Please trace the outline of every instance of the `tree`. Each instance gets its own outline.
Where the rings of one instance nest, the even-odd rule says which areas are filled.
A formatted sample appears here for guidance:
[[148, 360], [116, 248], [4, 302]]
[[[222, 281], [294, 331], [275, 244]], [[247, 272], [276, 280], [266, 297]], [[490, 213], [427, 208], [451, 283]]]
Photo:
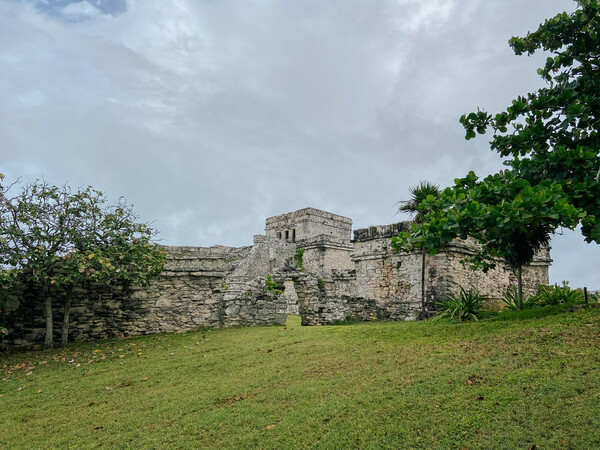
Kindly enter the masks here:
[[14, 184], [6, 188], [0, 187], [0, 262], [4, 272], [15, 273], [39, 286], [45, 307], [46, 333], [44, 347], [51, 347], [53, 343], [53, 297], [65, 296], [62, 343], [67, 343], [71, 297], [74, 286], [89, 282], [114, 283], [120, 281], [142, 285], [147, 284], [150, 278], [160, 273], [164, 259], [162, 251], [152, 240], [154, 232], [147, 224], [137, 223], [131, 207], [120, 201], [116, 206], [106, 207], [105, 195], [89, 187], [72, 192], [68, 186], [58, 187], [39, 181], [25, 186], [20, 194], [9, 198], [8, 194]]
[[[480, 180], [473, 172], [455, 182], [454, 186], [443, 191], [439, 198], [427, 198], [420, 207], [430, 210], [422, 224], [413, 225], [411, 232], [406, 232], [394, 239], [393, 246], [398, 250], [409, 251], [416, 246], [431, 252], [439, 250], [456, 238], [474, 237], [481, 244], [475, 254], [466, 259], [473, 269], [490, 269], [500, 257], [506, 260], [521, 273], [522, 266], [530, 262], [536, 250], [547, 244], [551, 234], [562, 227], [573, 229], [580, 224], [586, 241], [600, 243], [600, 186], [598, 182], [600, 175], [600, 137], [598, 133], [600, 125], [600, 20], [599, 15], [600, 3], [596, 0], [580, 0], [576, 11], [572, 14], [562, 13], [540, 25], [537, 31], [523, 38], [513, 37], [509, 42], [517, 55], [542, 49], [554, 53], [538, 72], [549, 85], [533, 93], [518, 97], [505, 111], [493, 116], [483, 111], [461, 116], [460, 121], [465, 128], [467, 140], [492, 129], [494, 134], [490, 146], [504, 158], [508, 169]], [[519, 287], [521, 305], [522, 293]]]
[[65, 345], [68, 341], [69, 314], [73, 288], [77, 285], [83, 285], [91, 282], [107, 284], [122, 282], [139, 286], [147, 286], [150, 280], [161, 273], [164, 261], [164, 252], [155, 244], [151, 242], [154, 232], [147, 224], [139, 223], [131, 207], [121, 199], [118, 204], [107, 208], [90, 208], [88, 216], [82, 216], [80, 231], [74, 230], [72, 235], [76, 251], [67, 254], [61, 261], [57, 270], [64, 274], [62, 286], [65, 296], [61, 344]]
[[575, 208], [560, 199], [562, 192], [559, 184], [532, 187], [527, 181], [516, 177], [510, 170], [486, 177], [482, 181], [472, 172], [464, 178], [455, 180], [455, 186], [445, 189], [437, 198], [429, 197], [421, 206], [430, 210], [422, 224], [413, 224], [410, 232], [404, 232], [392, 240], [392, 246], [397, 250], [409, 251], [416, 247], [434, 253], [456, 239], [475, 238], [479, 246], [471, 256], [465, 258], [464, 262], [468, 262], [472, 269], [482, 269], [486, 272], [495, 266], [499, 259], [505, 259], [517, 272], [520, 297], [522, 303], [522, 267], [530, 262], [538, 250], [548, 244], [549, 236], [556, 228], [559, 221], [572, 228], [576, 225], [579, 217]]
[[[427, 213], [427, 208], [419, 209], [419, 205], [426, 200], [428, 195], [436, 197], [440, 194], [439, 186], [426, 181], [422, 181], [417, 185], [409, 188], [409, 192], [411, 197], [409, 200], [401, 201], [400, 204], [399, 211], [407, 213], [413, 217], [413, 222], [417, 223], [422, 223]], [[421, 308], [422, 314], [424, 317], [426, 308], [426, 288], [425, 284], [426, 264], [426, 251], [422, 247], [421, 256]]]
[[513, 37], [508, 41], [517, 55], [532, 54], [541, 49], [552, 53], [538, 73], [547, 82], [548, 86], [526, 96], [520, 96], [504, 111], [493, 116], [483, 111], [462, 116], [460, 120], [466, 130], [466, 139], [470, 139], [491, 129], [493, 133], [491, 148], [507, 159], [505, 163], [520, 177], [535, 185], [554, 180], [561, 185], [564, 193], [561, 198], [566, 200], [581, 213], [582, 232], [587, 242], [600, 243], [600, 204], [597, 200], [600, 196], [600, 133], [600, 2], [596, 0], [577, 0], [578, 8], [572, 14], [562, 13], [546, 21], [537, 30], [523, 38]]

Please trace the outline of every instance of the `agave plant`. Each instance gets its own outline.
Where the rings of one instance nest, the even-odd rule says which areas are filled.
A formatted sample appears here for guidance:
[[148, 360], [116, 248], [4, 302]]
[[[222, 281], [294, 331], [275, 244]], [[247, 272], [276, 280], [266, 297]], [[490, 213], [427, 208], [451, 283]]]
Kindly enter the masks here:
[[[518, 288], [514, 287], [508, 290], [503, 294], [502, 301], [506, 306], [510, 310], [519, 310], [519, 305]], [[539, 306], [539, 300], [537, 295], [531, 295], [523, 300], [523, 309], [529, 309], [534, 307]]]
[[540, 305], [546, 306], [547, 305], [574, 304], [577, 303], [582, 303], [584, 300], [584, 294], [581, 289], [573, 289], [569, 286], [567, 281], [563, 281], [562, 286], [556, 285], [547, 287], [540, 284], [538, 293], [536, 296]]
[[483, 303], [489, 299], [488, 296], [477, 291], [472, 290], [466, 291], [461, 286], [459, 294], [446, 295], [446, 299], [437, 303], [440, 314], [434, 317], [434, 321], [443, 318], [457, 319], [462, 322], [469, 321], [476, 321], [489, 314], [483, 310]]

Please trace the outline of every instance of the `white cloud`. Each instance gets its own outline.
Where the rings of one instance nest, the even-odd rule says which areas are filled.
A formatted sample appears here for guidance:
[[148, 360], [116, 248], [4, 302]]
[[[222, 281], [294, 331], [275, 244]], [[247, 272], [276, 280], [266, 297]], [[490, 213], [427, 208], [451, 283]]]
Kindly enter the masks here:
[[[444, 26], [448, 20], [455, 20], [454, 13], [458, 6], [456, 1], [452, 0], [432, 0], [428, 1], [410, 0], [399, 0], [398, 4], [400, 12], [403, 13], [396, 23], [408, 32], [413, 33], [417, 31], [424, 32], [431, 32], [440, 26]], [[468, 2], [466, 7], [470, 7], [472, 2]]]
[[101, 15], [102, 13], [100, 9], [94, 6], [86, 1], [81, 1], [79, 2], [71, 3], [64, 7], [61, 11], [62, 16], [68, 20], [72, 20], [76, 21], [88, 19], [92, 19]]
[[[71, 3], [59, 11], [19, 0], [0, 3], [0, 161], [7, 176], [44, 177], [53, 183], [90, 184], [108, 192], [114, 198], [124, 194], [145, 220], [155, 220], [166, 243], [185, 245], [246, 245], [264, 229], [264, 218], [310, 205], [354, 218], [355, 227], [398, 221], [394, 204], [407, 195], [408, 187], [425, 178], [444, 185], [472, 169], [481, 174], [499, 169], [501, 161], [489, 150], [485, 137], [466, 143], [457, 117], [480, 106], [494, 112], [507, 105], [514, 96], [542, 85], [535, 72], [540, 59], [516, 58], [505, 43], [512, 34], [524, 34], [557, 10], [574, 8], [570, 0], [503, 1], [499, 2], [426, 0], [384, 1], [374, 8], [371, 3], [353, 0], [288, 2], [238, 1], [199, 2], [194, 0], [156, 2], [139, 0]], [[555, 254], [557, 268], [575, 264], [571, 254], [562, 259]]]

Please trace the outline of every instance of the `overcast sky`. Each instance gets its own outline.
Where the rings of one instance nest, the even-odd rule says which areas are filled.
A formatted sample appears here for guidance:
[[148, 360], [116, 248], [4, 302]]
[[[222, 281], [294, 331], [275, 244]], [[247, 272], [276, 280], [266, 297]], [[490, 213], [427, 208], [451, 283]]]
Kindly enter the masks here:
[[[516, 96], [543, 86], [536, 72], [544, 57], [516, 57], [506, 43], [509, 38], [533, 30], [546, 18], [576, 7], [572, 0], [409, 0], [381, 1], [119, 0], [0, 0], [0, 169], [10, 182], [20, 176], [25, 183], [43, 177], [52, 184], [91, 185], [108, 193], [113, 200], [124, 195], [144, 221], [154, 221], [166, 245], [251, 245], [253, 235], [264, 233], [264, 218], [311, 206], [353, 218], [354, 229], [408, 219], [396, 213], [398, 200], [407, 199], [409, 187], [425, 179], [445, 186], [471, 170], [482, 176], [502, 168], [500, 157], [489, 150], [488, 136], [465, 142], [459, 115], [481, 108], [497, 113]], [[599, 289], [600, 246], [585, 243], [578, 232], [567, 232], [553, 240], [551, 283], [569, 279], [572, 285]]]

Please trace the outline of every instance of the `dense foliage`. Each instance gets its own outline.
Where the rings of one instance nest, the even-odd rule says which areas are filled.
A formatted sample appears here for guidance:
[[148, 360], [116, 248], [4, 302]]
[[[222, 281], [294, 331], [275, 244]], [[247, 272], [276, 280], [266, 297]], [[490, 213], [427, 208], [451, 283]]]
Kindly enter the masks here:
[[[540, 285], [536, 294], [530, 295], [523, 300], [523, 309], [529, 309], [537, 307], [564, 305], [572, 305], [585, 302], [585, 292], [581, 289], [572, 289], [567, 281], [563, 281], [562, 285], [556, 284], [549, 286]], [[503, 296], [502, 300], [508, 309], [513, 310], [519, 309], [518, 298], [514, 290], [510, 290]], [[596, 293], [588, 293], [588, 302], [597, 302], [598, 300]]]
[[539, 29], [523, 38], [513, 37], [509, 43], [517, 55], [543, 50], [553, 53], [538, 72], [548, 85], [525, 96], [518, 97], [506, 111], [493, 115], [480, 111], [462, 116], [460, 120], [466, 130], [466, 140], [490, 130], [494, 133], [490, 146], [506, 159], [507, 169], [481, 179], [471, 172], [465, 177], [455, 180], [455, 185], [446, 189], [438, 196], [429, 195], [419, 207], [428, 212], [423, 221], [394, 239], [393, 246], [400, 251], [410, 251], [416, 247], [434, 253], [456, 238], [474, 237], [481, 244], [478, 252], [466, 259], [473, 269], [487, 270], [495, 265], [499, 258], [503, 258], [520, 271], [521, 266], [531, 261], [535, 252], [548, 243], [551, 234], [561, 227], [572, 229], [580, 225], [586, 241], [600, 243], [600, 144], [598, 132], [600, 127], [600, 3], [596, 0], [580, 0], [576, 11], [571, 14], [562, 13], [540, 25]]
[[400, 211], [408, 214], [413, 217], [413, 222], [420, 223], [424, 221], [428, 211], [424, 208], [420, 208], [421, 203], [427, 199], [427, 196], [432, 195], [434, 198], [440, 195], [440, 190], [439, 186], [427, 181], [420, 181], [418, 185], [410, 187], [409, 190], [410, 198], [399, 202], [400, 205], [398, 209]]
[[155, 233], [147, 224], [139, 223], [130, 206], [123, 201], [113, 206], [107, 206], [104, 194], [89, 187], [74, 192], [67, 186], [58, 187], [39, 181], [25, 186], [19, 194], [10, 197], [10, 191], [16, 188], [14, 184], [7, 187], [0, 186], [0, 264], [2, 269], [0, 280], [4, 285], [10, 285], [16, 280], [31, 282], [41, 287], [45, 307], [46, 329], [45, 347], [51, 347], [53, 338], [52, 298], [64, 297], [63, 344], [68, 340], [68, 326], [71, 296], [74, 287], [91, 282], [106, 283], [124, 282], [139, 285], [146, 285], [150, 278], [159, 274], [163, 265], [163, 252], [152, 240]]

